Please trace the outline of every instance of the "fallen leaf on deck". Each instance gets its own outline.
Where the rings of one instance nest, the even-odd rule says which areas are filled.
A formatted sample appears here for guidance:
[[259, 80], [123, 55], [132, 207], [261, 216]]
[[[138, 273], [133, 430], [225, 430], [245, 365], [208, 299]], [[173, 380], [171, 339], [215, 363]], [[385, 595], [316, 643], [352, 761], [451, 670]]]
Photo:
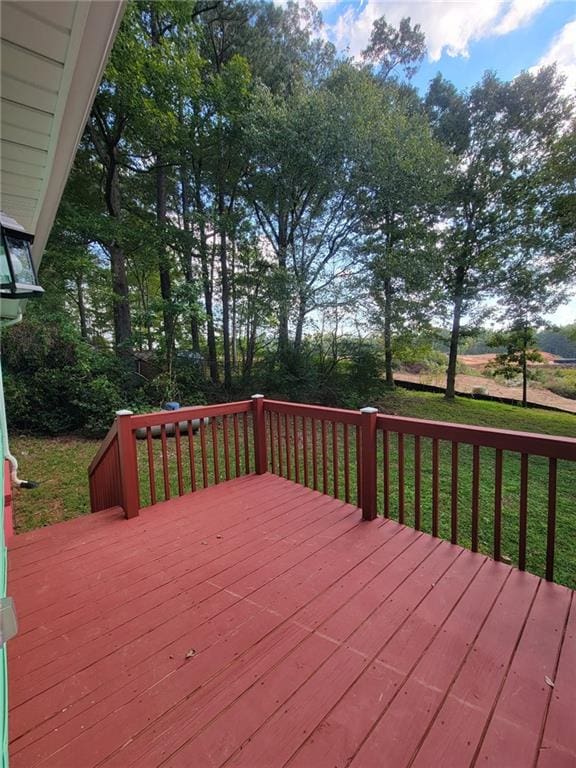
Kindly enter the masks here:
[[547, 685], [553, 688], [554, 688], [555, 685], [553, 681], [547, 676], [545, 676], [545, 681]]
[[186, 653], [185, 658], [187, 659], [191, 658], [196, 654], [196, 650], [195, 649], [191, 649]]

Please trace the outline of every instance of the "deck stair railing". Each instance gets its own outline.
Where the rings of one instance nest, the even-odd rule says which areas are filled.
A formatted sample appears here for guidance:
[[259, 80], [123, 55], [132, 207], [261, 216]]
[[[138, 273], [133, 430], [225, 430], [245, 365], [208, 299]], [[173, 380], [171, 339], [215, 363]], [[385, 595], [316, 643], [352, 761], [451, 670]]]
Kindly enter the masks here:
[[251, 400], [140, 415], [121, 411], [89, 469], [90, 493], [93, 512], [119, 505], [128, 518], [138, 515], [139, 509], [240, 476], [270, 472], [360, 507], [366, 521], [382, 515], [477, 551], [482, 551], [554, 580], [556, 554], [570, 551], [571, 543], [556, 534], [559, 515], [573, 533], [576, 510], [576, 439], [382, 415], [374, 407], [355, 411], [277, 401], [256, 394]]

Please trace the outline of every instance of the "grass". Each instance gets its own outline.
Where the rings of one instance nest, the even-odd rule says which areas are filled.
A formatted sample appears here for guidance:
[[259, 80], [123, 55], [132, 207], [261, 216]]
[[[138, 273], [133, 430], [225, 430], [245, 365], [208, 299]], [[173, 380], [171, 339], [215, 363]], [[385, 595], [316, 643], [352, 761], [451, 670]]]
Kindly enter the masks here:
[[[98, 446], [98, 442], [73, 438], [48, 438], [14, 437], [11, 446], [21, 461], [22, 475], [41, 482], [40, 488], [32, 491], [15, 491], [16, 530], [24, 531], [89, 512], [86, 469]], [[382, 411], [404, 416], [576, 437], [576, 415], [531, 409], [462, 398], [449, 404], [436, 394], [398, 391], [383, 397], [378, 404]], [[558, 462], [556, 581], [576, 588], [576, 564], [574, 494], [576, 486], [576, 462]], [[532, 456], [529, 463], [527, 568], [542, 576], [545, 562], [548, 461]], [[519, 455], [504, 453], [502, 552], [512, 563], [517, 561], [520, 476]], [[494, 450], [480, 449], [480, 550], [489, 554], [493, 551]], [[459, 543], [469, 547], [471, 538], [472, 474], [472, 448], [462, 445], [459, 452], [459, 485], [458, 489]], [[450, 537], [451, 476], [451, 445], [440, 440], [440, 533], [445, 539]], [[422, 529], [431, 532], [432, 464], [431, 440], [422, 439], [421, 493]], [[404, 497], [405, 523], [414, 523], [414, 440], [407, 435], [404, 439]], [[398, 519], [398, 446], [396, 435], [391, 434], [389, 454], [390, 474], [390, 516]], [[145, 442], [139, 444], [142, 505], [150, 502]], [[158, 501], [164, 498], [160, 441], [154, 441], [155, 487]], [[169, 438], [169, 485], [171, 496], [178, 493], [175, 442]], [[345, 485], [342, 431], [340, 426], [337, 456], [338, 497], [343, 498]], [[327, 431], [327, 491], [333, 494], [334, 480], [331, 426]], [[355, 446], [351, 427], [349, 445], [351, 501], [356, 499]], [[187, 440], [182, 438], [182, 478], [185, 491], [189, 489], [191, 479]], [[224, 477], [224, 452], [221, 426], [218, 431], [218, 457], [220, 478]], [[229, 421], [229, 452], [232, 477], [236, 471], [231, 425]], [[202, 475], [197, 437], [194, 469], [199, 488]], [[308, 455], [309, 485], [313, 484], [312, 453], [308, 429]], [[384, 482], [381, 470], [378, 480], [379, 507], [383, 510]], [[299, 423], [300, 482], [303, 477], [302, 435]], [[381, 434], [378, 449], [378, 466], [383, 467], [384, 454]], [[245, 471], [242, 431], [240, 437], [240, 471]], [[208, 470], [210, 485], [214, 478], [214, 465], [210, 459]], [[206, 433], [208, 453], [212, 454], [211, 429]], [[318, 431], [318, 462], [321, 458], [321, 439]], [[319, 470], [317, 483], [322, 491], [323, 477]], [[294, 442], [291, 434], [289, 440], [293, 454]], [[290, 476], [294, 478], [293, 456]]]
[[39, 482], [39, 487], [32, 490], [14, 489], [15, 528], [19, 533], [65, 520], [90, 512], [90, 507], [87, 477], [87, 469], [100, 444], [98, 440], [88, 440], [72, 436], [55, 438], [20, 436], [12, 435], [10, 443], [12, 452], [18, 459], [20, 476], [24, 479]]

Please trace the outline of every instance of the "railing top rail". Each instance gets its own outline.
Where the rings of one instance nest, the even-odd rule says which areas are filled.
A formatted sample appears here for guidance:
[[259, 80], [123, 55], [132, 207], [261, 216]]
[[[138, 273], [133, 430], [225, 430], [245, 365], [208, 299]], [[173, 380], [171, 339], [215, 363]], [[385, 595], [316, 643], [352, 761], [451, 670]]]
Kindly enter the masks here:
[[101, 444], [95, 456], [89, 466], [88, 471], [89, 476], [93, 473], [104, 456], [113, 441], [117, 435], [117, 421], [115, 420]]
[[557, 459], [576, 460], [576, 439], [574, 438], [492, 428], [409, 418], [383, 414], [377, 416], [377, 429], [468, 444], [542, 456]]
[[176, 422], [209, 417], [213, 417], [247, 412], [252, 410], [252, 400], [248, 400], [212, 405], [202, 405], [183, 408], [173, 411], [160, 411], [138, 415], [130, 416], [130, 425], [133, 430], [144, 427], [159, 426]]
[[320, 419], [352, 425], [360, 425], [362, 422], [362, 417], [360, 411], [356, 411], [320, 406], [303, 404], [265, 399], [264, 404], [265, 411], [271, 411], [284, 414], [302, 416], [310, 418]]

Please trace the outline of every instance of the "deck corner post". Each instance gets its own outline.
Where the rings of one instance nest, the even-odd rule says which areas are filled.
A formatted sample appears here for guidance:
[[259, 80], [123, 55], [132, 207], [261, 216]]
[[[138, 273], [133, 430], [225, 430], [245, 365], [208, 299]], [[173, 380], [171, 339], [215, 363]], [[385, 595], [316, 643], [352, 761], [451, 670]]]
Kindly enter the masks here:
[[362, 416], [361, 431], [362, 435], [361, 446], [361, 502], [363, 520], [374, 520], [377, 516], [377, 409], [372, 407], [367, 407], [360, 409]]
[[260, 394], [252, 395], [253, 407], [254, 450], [255, 458], [255, 468], [256, 474], [260, 475], [266, 473], [267, 469], [266, 438], [266, 434], [264, 404], [264, 395]]
[[139, 512], [139, 495], [136, 444], [131, 424], [132, 411], [126, 410], [116, 411], [121, 484], [122, 490], [122, 504], [126, 519], [138, 516]]

